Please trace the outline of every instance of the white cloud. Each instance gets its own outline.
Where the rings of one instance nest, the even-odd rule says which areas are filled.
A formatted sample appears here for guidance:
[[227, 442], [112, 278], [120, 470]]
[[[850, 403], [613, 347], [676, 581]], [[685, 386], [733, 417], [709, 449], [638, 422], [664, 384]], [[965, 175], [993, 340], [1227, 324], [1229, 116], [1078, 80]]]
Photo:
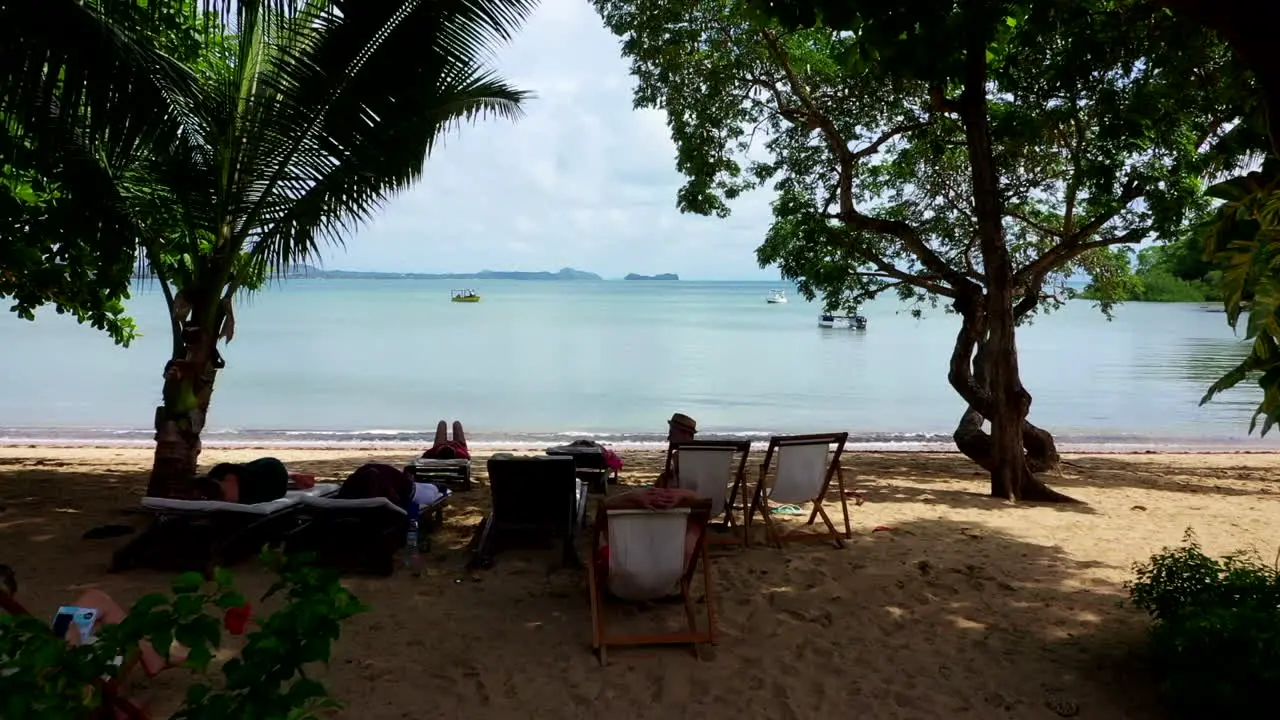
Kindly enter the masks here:
[[350, 238], [346, 248], [326, 252], [325, 267], [345, 269], [462, 272], [486, 269], [552, 270], [568, 265], [614, 278], [629, 272], [676, 272], [687, 278], [736, 279], [775, 278], [776, 272], [759, 270], [753, 253], [769, 224], [768, 195], [759, 194], [739, 200], [729, 221], [679, 214], [674, 199], [683, 178], [674, 170], [675, 153], [662, 112], [632, 110], [632, 82], [617, 43], [586, 0], [545, 0], [510, 47], [498, 51], [498, 67], [503, 77], [538, 96], [526, 105], [527, 116], [516, 124], [490, 120], [448, 136], [428, 162], [423, 182], [391, 203], [377, 219]]

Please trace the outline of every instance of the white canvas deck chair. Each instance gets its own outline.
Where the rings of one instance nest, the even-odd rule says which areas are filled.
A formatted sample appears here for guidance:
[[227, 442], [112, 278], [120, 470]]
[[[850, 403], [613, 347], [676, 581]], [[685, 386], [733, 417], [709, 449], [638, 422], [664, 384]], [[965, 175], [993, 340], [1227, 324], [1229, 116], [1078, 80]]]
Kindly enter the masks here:
[[750, 450], [750, 441], [690, 440], [671, 444], [672, 486], [693, 492], [712, 501], [711, 514], [711, 525], [723, 529], [726, 534], [708, 534], [707, 544], [744, 544], [746, 539], [745, 528], [740, 527], [734, 514], [736, 508], [746, 512], [745, 468]]
[[[840, 461], [848, 436], [847, 432], [839, 433], [781, 436], [771, 438], [752, 499], [747, 522], [748, 532], [757, 512], [763, 518], [768, 539], [780, 548], [785, 541], [830, 541], [843, 548], [843, 540], [852, 536], [848, 507]], [[820, 515], [828, 531], [819, 533], [799, 532], [781, 533], [771, 513], [771, 504], [796, 505], [812, 502], [814, 506], [805, 525], [812, 525]], [[840, 507], [843, 515], [844, 532], [840, 533], [822, 506], [833, 479], [838, 485]], [[776, 471], [769, 483], [770, 469], [776, 458]]]
[[[670, 644], [688, 644], [697, 657], [699, 643], [714, 643], [715, 631], [714, 603], [710, 567], [706, 552], [705, 529], [711, 510], [710, 499], [684, 497], [673, 506], [660, 509], [642, 506], [645, 492], [660, 493], [664, 491], [654, 490], [631, 493], [612, 499], [619, 507], [602, 506], [597, 517], [588, 575], [592, 621], [592, 645], [602, 666], [607, 664], [607, 647]], [[677, 596], [684, 606], [687, 630], [668, 633], [610, 634], [605, 616], [605, 605], [609, 600], [637, 603], [661, 600]], [[699, 629], [691, 585], [701, 563], [704, 587], [705, 629]], [[695, 535], [697, 540], [690, 548], [686, 542]]]

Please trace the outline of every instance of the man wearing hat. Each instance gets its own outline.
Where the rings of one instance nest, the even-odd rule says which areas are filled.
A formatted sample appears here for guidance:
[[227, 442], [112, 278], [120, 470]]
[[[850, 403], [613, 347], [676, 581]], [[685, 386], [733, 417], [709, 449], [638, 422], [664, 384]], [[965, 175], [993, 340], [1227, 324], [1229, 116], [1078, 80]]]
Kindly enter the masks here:
[[676, 411], [671, 417], [668, 422], [669, 429], [668, 434], [668, 440], [669, 444], [666, 457], [665, 468], [654, 485], [658, 487], [667, 487], [668, 483], [674, 478], [675, 464], [678, 460], [672, 444], [695, 439], [696, 433], [696, 420], [685, 414]]

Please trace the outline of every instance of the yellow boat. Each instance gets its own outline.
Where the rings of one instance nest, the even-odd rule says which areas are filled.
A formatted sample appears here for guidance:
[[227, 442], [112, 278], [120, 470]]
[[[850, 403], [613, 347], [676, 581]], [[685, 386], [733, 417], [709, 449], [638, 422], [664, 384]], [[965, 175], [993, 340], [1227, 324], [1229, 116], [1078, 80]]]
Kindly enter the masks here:
[[473, 303], [481, 301], [481, 297], [472, 290], [453, 290], [451, 293], [451, 302], [462, 302]]

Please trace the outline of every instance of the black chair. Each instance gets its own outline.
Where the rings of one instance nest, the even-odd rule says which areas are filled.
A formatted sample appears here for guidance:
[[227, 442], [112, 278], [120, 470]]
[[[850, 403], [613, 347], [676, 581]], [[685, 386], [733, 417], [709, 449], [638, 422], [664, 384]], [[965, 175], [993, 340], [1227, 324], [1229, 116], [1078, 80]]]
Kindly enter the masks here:
[[[570, 444], [549, 448], [545, 451], [548, 456], [562, 456], [572, 458], [575, 462], [577, 477], [587, 483], [588, 491], [595, 494], [607, 494], [611, 472], [606, 460], [603, 446], [575, 445]], [[617, 478], [613, 477], [612, 482], [617, 483]]]
[[487, 464], [492, 505], [491, 512], [482, 523], [472, 565], [479, 567], [489, 567], [497, 550], [513, 544], [560, 542], [564, 564], [572, 566], [582, 565], [576, 549], [578, 529], [585, 520], [587, 488], [577, 479], [575, 462], [571, 457], [497, 455], [489, 459]]

